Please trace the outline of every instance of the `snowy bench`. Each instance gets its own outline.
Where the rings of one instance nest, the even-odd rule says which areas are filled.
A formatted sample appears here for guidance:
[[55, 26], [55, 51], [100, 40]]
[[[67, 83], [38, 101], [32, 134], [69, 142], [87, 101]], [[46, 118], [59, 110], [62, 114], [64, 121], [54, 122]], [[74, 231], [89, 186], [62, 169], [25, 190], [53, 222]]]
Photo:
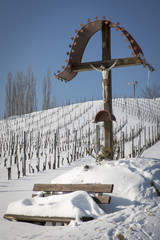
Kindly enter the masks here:
[[[78, 191], [83, 191], [88, 192], [93, 199], [98, 205], [101, 204], [109, 204], [111, 200], [111, 196], [102, 195], [105, 193], [112, 193], [113, 189], [113, 184], [34, 184], [33, 191], [40, 192], [40, 196], [43, 197], [51, 196], [56, 195]], [[60, 223], [61, 225], [69, 224], [71, 220], [75, 220], [75, 218], [69, 217], [60, 217], [54, 216], [50, 217], [36, 216], [29, 216], [14, 214], [5, 214], [4, 217], [5, 219], [19, 221], [34, 223], [42, 224], [43, 225], [49, 222], [53, 225]], [[93, 217], [89, 216], [83, 216], [85, 217], [81, 217], [81, 221], [88, 221], [93, 219]], [[32, 194], [32, 198], [33, 197], [37, 196], [37, 194]]]
[[[42, 192], [43, 192], [42, 195], [44, 197], [50, 196], [52, 194], [56, 194], [60, 192], [64, 193], [78, 191], [86, 191], [86, 192], [94, 194], [92, 197], [97, 204], [109, 204], [111, 200], [111, 198], [112, 197], [103, 195], [103, 193], [112, 193], [113, 189], [113, 184], [34, 184], [33, 191]], [[32, 194], [32, 197], [37, 196], [37, 194]]]

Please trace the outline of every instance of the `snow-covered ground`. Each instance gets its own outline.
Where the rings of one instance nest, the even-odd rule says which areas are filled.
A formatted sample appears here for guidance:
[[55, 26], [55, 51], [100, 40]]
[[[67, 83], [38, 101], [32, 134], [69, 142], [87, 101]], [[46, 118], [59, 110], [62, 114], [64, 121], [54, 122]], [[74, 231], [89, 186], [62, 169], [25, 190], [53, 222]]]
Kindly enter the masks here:
[[[96, 101], [94, 102], [82, 103], [56, 109], [34, 113], [19, 117], [0, 121], [0, 151], [1, 155], [0, 160], [0, 239], [5, 240], [27, 240], [31, 239], [38, 240], [92, 240], [90, 239], [108, 240], [121, 239], [160, 240], [160, 200], [150, 183], [152, 180], [160, 191], [160, 141], [151, 147], [144, 151], [140, 157], [130, 158], [130, 154], [132, 150], [132, 141], [127, 141], [125, 145], [125, 158], [111, 161], [106, 160], [98, 164], [93, 157], [84, 155], [74, 162], [70, 160], [70, 154], [73, 154], [75, 140], [74, 129], [77, 129], [78, 145], [76, 150], [80, 153], [84, 152], [85, 147], [88, 147], [88, 136], [90, 136], [90, 145], [94, 144], [95, 138], [95, 126], [92, 122], [95, 115], [102, 107], [102, 101]], [[113, 110], [117, 120], [113, 125], [116, 136], [120, 139], [122, 132], [125, 132], [125, 137], [130, 136], [132, 128], [136, 131], [142, 127], [141, 135], [133, 139], [136, 146], [142, 147], [154, 139], [159, 130], [158, 120], [160, 117], [160, 109], [158, 101], [154, 100], [140, 99], [115, 99], [113, 103]], [[114, 184], [114, 189], [111, 195], [111, 203], [100, 208], [93, 201], [87, 193], [80, 191], [70, 194], [66, 194], [62, 196], [43, 198], [39, 197], [31, 198], [34, 183], [52, 183], [103, 183]], [[74, 217], [77, 219], [71, 222], [69, 226], [41, 226], [33, 224], [18, 222], [11, 222], [2, 217], [7, 213], [13, 213], [27, 215], [34, 215], [49, 216], [53, 215]], [[22, 178], [22, 171], [19, 179], [17, 179], [17, 165], [14, 160], [10, 158], [11, 152], [9, 141], [15, 139], [17, 135], [19, 144], [16, 150], [18, 154], [19, 170], [22, 168], [23, 154], [23, 133], [24, 129], [28, 134], [27, 150], [27, 175]], [[54, 135], [58, 127], [59, 133], [59, 150], [61, 147], [60, 158], [60, 168], [50, 169], [46, 163], [46, 171], [42, 171], [44, 163], [50, 162], [52, 167], [54, 159], [54, 153], [53, 149], [54, 141]], [[39, 143], [40, 149], [40, 172], [36, 172], [37, 156], [37, 140], [38, 132], [40, 132], [41, 140]], [[86, 215], [93, 216], [94, 220], [87, 222], [81, 222], [79, 217]], [[12, 180], [8, 180], [7, 166], [11, 164], [12, 171]], [[34, 169], [34, 173], [29, 173], [29, 164]], [[29, 160], [28, 154], [32, 151], [32, 158]], [[84, 169], [85, 164], [89, 166], [88, 170]], [[67, 164], [67, 156], [71, 165]], [[5, 160], [8, 165], [4, 166]], [[71, 135], [67, 135], [69, 131]]]
[[[128, 159], [124, 159], [116, 161], [103, 161], [100, 165], [95, 163], [95, 160], [90, 157], [80, 159], [68, 166], [64, 166], [55, 170], [49, 170], [45, 172], [40, 172], [36, 174], [31, 174], [23, 178], [18, 179], [14, 179], [10, 181], [7, 180], [7, 172], [4, 167], [0, 167], [0, 233], [1, 239], [6, 240], [39, 239], [44, 240], [69, 239], [74, 240], [83, 239], [87, 240], [96, 239], [120, 239], [121, 234], [125, 237], [124, 239], [158, 240], [160, 235], [160, 197], [157, 196], [154, 190], [149, 184], [152, 179], [160, 190], [160, 141], [157, 144], [144, 152], [141, 158]], [[50, 183], [51, 181], [61, 183], [114, 183], [114, 190], [112, 196], [111, 203], [102, 208], [104, 209], [96, 212], [97, 216], [94, 220], [87, 222], [76, 221], [67, 226], [40, 226], [27, 223], [13, 222], [3, 219], [3, 216], [6, 212], [9, 204], [18, 201], [17, 212], [20, 206], [23, 212], [23, 207], [29, 205], [28, 203], [31, 199], [32, 190], [34, 183]], [[60, 203], [63, 203], [57, 208], [63, 216], [69, 209], [79, 215], [75, 210], [79, 204], [72, 206], [76, 196], [71, 195]], [[84, 197], [86, 203], [86, 208], [91, 214], [95, 215], [95, 210], [91, 202]], [[79, 203], [80, 210], [85, 210], [85, 205], [81, 203], [83, 194], [79, 192], [77, 203]], [[86, 163], [89, 167], [88, 171], [83, 170]], [[39, 205], [39, 212], [43, 207], [42, 201]], [[46, 203], [48, 211], [53, 206]], [[23, 199], [23, 203], [19, 201]], [[13, 210], [12, 205], [10, 210]]]

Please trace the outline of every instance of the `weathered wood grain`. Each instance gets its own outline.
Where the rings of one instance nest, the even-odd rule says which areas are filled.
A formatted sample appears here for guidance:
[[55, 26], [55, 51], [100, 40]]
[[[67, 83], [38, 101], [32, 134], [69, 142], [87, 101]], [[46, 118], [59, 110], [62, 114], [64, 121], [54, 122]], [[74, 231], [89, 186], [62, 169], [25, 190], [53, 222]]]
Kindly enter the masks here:
[[113, 184], [34, 184], [33, 191], [37, 191], [52, 192], [70, 192], [77, 191], [81, 190], [82, 191], [98, 193], [112, 193], [113, 189]]

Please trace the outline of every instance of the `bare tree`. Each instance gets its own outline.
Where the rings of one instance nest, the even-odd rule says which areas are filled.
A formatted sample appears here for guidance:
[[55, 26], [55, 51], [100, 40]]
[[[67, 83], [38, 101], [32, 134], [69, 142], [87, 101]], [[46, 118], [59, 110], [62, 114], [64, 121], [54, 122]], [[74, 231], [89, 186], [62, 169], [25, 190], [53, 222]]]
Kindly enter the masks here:
[[8, 74], [8, 79], [6, 85], [6, 95], [5, 106], [6, 110], [5, 111], [6, 117], [10, 117], [12, 114], [12, 83], [13, 79], [12, 74], [10, 71]]
[[155, 84], [153, 84], [152, 87], [149, 87], [145, 86], [147, 87], [143, 90], [142, 91], [142, 95], [144, 98], [148, 98], [152, 99], [160, 97], [160, 85], [158, 86]]
[[47, 109], [51, 108], [51, 89], [52, 91], [51, 86], [51, 71], [48, 67], [47, 74]]
[[45, 75], [44, 77], [43, 82], [43, 97], [42, 110], [50, 109], [52, 107], [51, 98], [51, 72], [49, 68], [47, 71], [47, 79]]
[[26, 77], [25, 78], [25, 86], [26, 90], [25, 99], [25, 113], [29, 113], [37, 110], [37, 104], [36, 87], [36, 80], [32, 71], [31, 66], [29, 66]]
[[42, 110], [48, 109], [47, 108], [47, 81], [45, 76], [44, 75], [43, 84], [43, 90], [42, 88], [43, 93], [43, 97]]
[[58, 104], [56, 99], [53, 95], [52, 99], [51, 108], [54, 108], [58, 107]]
[[6, 86], [6, 106], [5, 113], [6, 117], [9, 117], [15, 115], [21, 115], [23, 114], [32, 112], [37, 110], [37, 106], [36, 87], [36, 80], [32, 71], [31, 67], [29, 67], [26, 76], [24, 75], [23, 71], [17, 73], [14, 79], [10, 71], [8, 75], [8, 80]]
[[25, 112], [25, 104], [24, 100], [26, 88], [25, 85], [25, 80], [23, 71], [16, 73], [15, 83], [16, 85], [16, 115], [23, 115]]
[[13, 84], [12, 97], [12, 116], [17, 115], [16, 112], [16, 108], [17, 94], [16, 85], [14, 81]]

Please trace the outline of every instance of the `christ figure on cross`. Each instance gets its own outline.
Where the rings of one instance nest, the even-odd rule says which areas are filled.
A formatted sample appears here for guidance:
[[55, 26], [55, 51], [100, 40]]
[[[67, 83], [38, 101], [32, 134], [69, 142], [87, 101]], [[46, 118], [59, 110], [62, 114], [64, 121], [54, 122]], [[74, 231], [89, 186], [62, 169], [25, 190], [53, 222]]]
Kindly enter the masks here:
[[92, 64], [90, 66], [94, 69], [100, 72], [102, 72], [102, 90], [103, 102], [106, 103], [107, 101], [107, 88], [109, 85], [109, 77], [108, 79], [109, 75], [109, 71], [117, 64], [118, 60], [114, 60], [116, 61], [108, 68], [104, 68], [106, 67], [103, 65], [99, 66], [101, 67], [99, 68], [94, 67]]

